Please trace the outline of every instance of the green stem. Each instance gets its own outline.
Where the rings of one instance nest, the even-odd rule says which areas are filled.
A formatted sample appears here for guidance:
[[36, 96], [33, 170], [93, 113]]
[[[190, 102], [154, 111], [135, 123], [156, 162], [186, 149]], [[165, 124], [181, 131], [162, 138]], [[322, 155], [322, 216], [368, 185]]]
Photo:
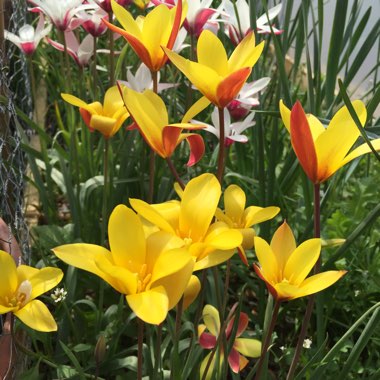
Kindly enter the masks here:
[[218, 107], [219, 115], [219, 146], [218, 163], [217, 174], [217, 178], [222, 185], [225, 166], [225, 146], [224, 113], [224, 108], [222, 107]]
[[97, 60], [97, 37], [94, 37], [93, 40], [93, 57], [92, 74], [93, 94], [93, 99], [96, 99], [97, 97], [97, 70], [96, 66]]
[[175, 334], [173, 346], [173, 352], [172, 363], [174, 363], [174, 368], [171, 370], [170, 379], [173, 380], [181, 378], [181, 365], [179, 355], [179, 346], [180, 336], [181, 322], [183, 311], [183, 297], [181, 297], [181, 298], [177, 305], [177, 309], [175, 325]]
[[[114, 41], [113, 32], [110, 28], [108, 31], [109, 43], [110, 54], [109, 55], [109, 70], [110, 86], [113, 86], [115, 82], [115, 76], [114, 78], [115, 72], [114, 52]], [[112, 23], [113, 17], [113, 13], [109, 11], [109, 22]]]
[[138, 320], [138, 357], [137, 376], [137, 380], [142, 380], [142, 376], [143, 358], [143, 348], [144, 328], [144, 323], [139, 317]]
[[157, 326], [157, 337], [155, 351], [155, 357], [154, 368], [153, 379], [156, 379], [159, 372], [161, 372], [161, 366], [162, 368], [161, 361], [161, 351], [162, 335], [162, 331], [163, 325], [162, 323]]
[[106, 234], [107, 216], [108, 218], [107, 211], [107, 207], [108, 189], [109, 185], [108, 172], [108, 161], [109, 143], [109, 139], [105, 138], [104, 139], [103, 164], [103, 169], [104, 183], [103, 188], [102, 211], [101, 240], [100, 244], [104, 246], [106, 239]]
[[265, 361], [267, 354], [267, 353], [271, 340], [274, 329], [277, 319], [280, 305], [280, 301], [276, 300], [273, 311], [271, 320], [270, 325], [267, 331], [260, 358], [257, 366], [257, 370], [255, 380], [262, 380], [261, 378], [261, 374], [263, 369], [263, 365]]
[[167, 157], [166, 160], [170, 170], [174, 177], [176, 181], [180, 186], [183, 191], [185, 189], [185, 185], [181, 178], [180, 177], [170, 157]]
[[34, 72], [33, 67], [33, 61], [32, 56], [28, 56], [27, 59], [29, 71], [31, 85], [32, 99], [32, 105], [35, 109], [37, 96], [36, 91], [36, 85]]
[[[316, 295], [314, 294], [309, 296], [309, 298], [305, 314], [302, 322], [300, 334], [297, 343], [293, 358], [287, 376], [286, 380], [292, 379], [298, 364], [304, 342], [314, 306]], [[314, 238], [320, 238], [320, 185], [315, 183], [314, 188]], [[322, 328], [322, 311], [321, 304], [317, 311], [317, 332]], [[321, 266], [321, 257], [320, 255], [314, 268], [314, 274], [319, 273]]]

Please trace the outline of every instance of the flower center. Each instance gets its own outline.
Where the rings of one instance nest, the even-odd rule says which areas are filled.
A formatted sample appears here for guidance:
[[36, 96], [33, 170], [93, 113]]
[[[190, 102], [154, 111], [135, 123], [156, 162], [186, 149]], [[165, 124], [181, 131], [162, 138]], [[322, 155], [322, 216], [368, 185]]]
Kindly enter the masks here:
[[16, 307], [20, 308], [24, 306], [30, 299], [32, 290], [32, 286], [30, 282], [31, 281], [25, 280], [20, 285], [16, 293], [11, 297], [5, 296], [5, 304], [9, 307]]
[[138, 274], [137, 291], [137, 293], [144, 292], [146, 289], [147, 284], [150, 282], [152, 275], [151, 273], [147, 273], [147, 264], [144, 263], [141, 267], [140, 271]]

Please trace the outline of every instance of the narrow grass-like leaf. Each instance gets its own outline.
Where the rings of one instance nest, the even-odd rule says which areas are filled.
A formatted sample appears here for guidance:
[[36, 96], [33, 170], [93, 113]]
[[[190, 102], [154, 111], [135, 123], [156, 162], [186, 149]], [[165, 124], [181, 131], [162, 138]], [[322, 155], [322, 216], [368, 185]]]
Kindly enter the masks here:
[[68, 346], [67, 346], [60, 340], [59, 342], [63, 350], [74, 366], [78, 373], [79, 378], [81, 379], [85, 379], [86, 377], [84, 371], [74, 353], [70, 350]]

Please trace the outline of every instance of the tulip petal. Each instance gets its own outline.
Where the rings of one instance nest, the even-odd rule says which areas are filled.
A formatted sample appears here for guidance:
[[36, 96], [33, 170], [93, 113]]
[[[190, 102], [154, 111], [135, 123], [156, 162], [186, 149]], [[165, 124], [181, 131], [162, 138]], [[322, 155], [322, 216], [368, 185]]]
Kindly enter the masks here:
[[225, 250], [234, 249], [241, 245], [243, 237], [238, 229], [231, 229], [226, 226], [223, 222], [214, 222], [210, 227], [204, 240], [207, 245], [217, 249]]
[[169, 303], [165, 288], [161, 286], [157, 287], [141, 293], [126, 296], [126, 299], [129, 305], [138, 318], [147, 323], [154, 324], [158, 325], [164, 321], [167, 315], [168, 311], [168, 305]]
[[279, 265], [277, 258], [271, 247], [265, 240], [261, 238], [256, 236], [254, 239], [254, 244], [256, 255], [259, 261], [261, 268], [261, 272], [268, 282], [272, 283], [276, 283], [278, 281]]
[[207, 349], [212, 349], [215, 347], [217, 339], [216, 338], [214, 335], [204, 332], [199, 336], [199, 343], [202, 348]]
[[[32, 292], [30, 298], [33, 299], [55, 287], [63, 278], [63, 273], [61, 269], [57, 268], [50, 267], [46, 267], [39, 270], [30, 276], [29, 276], [28, 280], [30, 281], [32, 288]], [[22, 267], [27, 267], [26, 265]]]
[[278, 299], [278, 295], [276, 290], [274, 286], [275, 286], [273, 283], [273, 285], [265, 278], [263, 273], [260, 267], [255, 264], [253, 264], [254, 270], [260, 279], [264, 281], [266, 285], [268, 290], [273, 297], [273, 298], [277, 300]]
[[305, 114], [300, 102], [298, 100], [293, 107], [291, 113], [290, 124], [291, 140], [293, 148], [304, 171], [313, 183], [318, 183], [318, 163], [316, 150], [308, 122]]
[[261, 223], [268, 220], [272, 219], [280, 212], [280, 208], [279, 207], [271, 206], [263, 208], [261, 207], [254, 206], [249, 206], [244, 212], [244, 214], [243, 218], [245, 221], [245, 227], [247, 228], [252, 226], [252, 225]]
[[194, 269], [194, 271], [196, 271], [216, 266], [226, 261], [232, 257], [235, 253], [236, 251], [233, 249], [229, 250], [215, 250], [209, 253], [195, 262]]
[[206, 234], [207, 231], [214, 216], [221, 193], [220, 183], [214, 175], [206, 173], [193, 179], [187, 184], [182, 197], [179, 219], [179, 230], [182, 237], [192, 238], [193, 242], [201, 241]]
[[207, 328], [213, 336], [218, 337], [220, 329], [220, 322], [219, 313], [217, 309], [213, 306], [209, 304], [208, 304], [203, 307], [202, 317], [204, 322]]
[[193, 274], [190, 278], [190, 279], [183, 295], [183, 310], [186, 310], [193, 302], [197, 297], [201, 289], [201, 285], [200, 281], [198, 277], [194, 275]]
[[[316, 152], [318, 157], [318, 175], [320, 182], [322, 182], [334, 173], [339, 168], [342, 161], [357, 139], [361, 135], [346, 106], [344, 106], [335, 114], [325, 132], [319, 136], [315, 143]], [[366, 124], [367, 112], [364, 103], [361, 101], [357, 100], [351, 103], [362, 125]]]
[[[183, 22], [185, 19], [188, 7], [186, 2], [185, 6], [183, 6], [182, 0], [179, 0], [174, 8], [171, 9], [171, 15], [174, 11], [175, 12], [174, 17], [173, 24], [169, 26], [169, 30], [171, 30], [171, 33], [168, 41], [166, 45], [167, 49], [172, 49], [174, 45], [181, 26]], [[167, 62], [165, 60], [163, 63]]]
[[[125, 31], [142, 40], [142, 32], [133, 18], [133, 17], [124, 7], [117, 3], [117, 1], [112, 1], [112, 10], [114, 15], [118, 21], [125, 30]], [[103, 22], [107, 21], [103, 19]], [[109, 25], [106, 22], [107, 26]]]
[[198, 40], [197, 47], [197, 54], [199, 63], [206, 66], [210, 68], [223, 77], [227, 76], [228, 70], [228, 60], [227, 56], [226, 51], [222, 43], [219, 39], [215, 34], [208, 30], [204, 30], [201, 34]]
[[224, 202], [225, 212], [227, 215], [229, 217], [239, 225], [243, 216], [244, 211], [246, 202], [246, 196], [243, 190], [239, 186], [235, 185], [231, 185], [227, 187], [224, 193]]
[[201, 112], [210, 104], [210, 100], [206, 97], [202, 96], [199, 100], [194, 103], [187, 111], [182, 120], [182, 123], [186, 123], [188, 122]]
[[179, 142], [179, 137], [181, 134], [182, 130], [181, 128], [177, 128], [174, 126], [165, 126], [162, 131], [162, 139], [165, 155], [166, 156], [162, 158], [170, 157], [173, 153], [176, 147]]
[[[339, 164], [339, 168], [343, 166], [347, 163], [360, 156], [369, 153], [373, 152], [372, 151], [368, 144], [364, 143], [349, 153]], [[380, 139], [376, 139], [371, 141], [372, 146], [376, 151], [380, 151]]]
[[284, 221], [282, 225], [277, 229], [272, 238], [270, 245], [272, 250], [276, 256], [279, 267], [283, 271], [288, 260], [290, 256], [296, 248], [296, 242], [292, 231], [288, 224]]
[[320, 254], [321, 246], [321, 241], [318, 237], [314, 239], [310, 239], [304, 242], [295, 249], [288, 259], [285, 266], [283, 275], [291, 284], [296, 285], [300, 285], [304, 280], [311, 270], [317, 261]]
[[235, 98], [243, 86], [251, 72], [251, 67], [246, 67], [234, 72], [221, 81], [218, 85], [216, 91], [217, 101], [216, 105], [220, 108], [223, 108]]
[[[239, 318], [236, 335], [235, 337], [238, 338], [246, 329], [248, 325], [249, 319], [247, 314], [243, 312], [241, 312], [239, 316]], [[235, 317], [233, 317], [229, 322], [226, 329], [226, 335], [227, 339], [229, 338], [233, 328], [235, 321]]]
[[103, 112], [105, 116], [110, 116], [108, 117], [116, 118], [115, 115], [117, 113], [124, 108], [125, 111], [123, 99], [120, 93], [118, 86], [114, 86], [110, 87], [106, 92], [104, 98], [104, 107]]
[[106, 137], [112, 137], [112, 133], [114, 130], [114, 126], [117, 120], [113, 118], [108, 117], [101, 115], [92, 115], [90, 122], [90, 128], [91, 128], [98, 131], [104, 135]]
[[2, 271], [2, 277], [0, 283], [0, 297], [11, 296], [17, 289], [18, 283], [18, 279], [16, 269], [16, 265], [12, 256], [8, 253], [4, 251], [0, 250], [0, 267]]
[[115, 265], [124, 267], [135, 273], [139, 272], [140, 268], [145, 262], [146, 249], [145, 244], [145, 237], [142, 224], [138, 216], [129, 208], [123, 205], [117, 205], [111, 214], [109, 219], [108, 230], [110, 249]]
[[239, 373], [240, 369], [240, 356], [238, 352], [233, 348], [232, 348], [228, 357], [228, 362], [231, 369], [234, 373]]
[[55, 321], [48, 308], [41, 301], [37, 300], [33, 300], [25, 305], [25, 306], [14, 313], [24, 324], [35, 330], [45, 332], [57, 331], [57, 326]]
[[243, 338], [237, 338], [234, 344], [234, 348], [240, 353], [245, 356], [249, 357], [256, 358], [260, 357], [261, 353], [262, 345], [260, 341], [255, 339]]
[[150, 222], [158, 226], [161, 230], [175, 234], [173, 227], [169, 224], [164, 216], [151, 205], [143, 201], [138, 199], [134, 199], [130, 198], [129, 200], [130, 204], [137, 213]]
[[203, 156], [205, 151], [205, 147], [203, 137], [197, 134], [187, 134], [186, 140], [187, 140], [189, 146], [190, 152], [189, 159], [186, 166], [190, 167], [198, 163]]

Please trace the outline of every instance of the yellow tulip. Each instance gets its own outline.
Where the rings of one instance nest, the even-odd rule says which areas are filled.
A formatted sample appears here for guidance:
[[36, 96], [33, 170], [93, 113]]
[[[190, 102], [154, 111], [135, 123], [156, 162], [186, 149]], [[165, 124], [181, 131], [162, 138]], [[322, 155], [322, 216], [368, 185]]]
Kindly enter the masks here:
[[[314, 184], [321, 183], [325, 181], [339, 169], [346, 164], [356, 158], [372, 151], [367, 144], [363, 144], [349, 152], [360, 135], [359, 131], [346, 106], [342, 107], [333, 117], [326, 129], [319, 120], [314, 116], [310, 114], [306, 115], [299, 101], [294, 105], [291, 111], [280, 100], [280, 110], [282, 119], [286, 127], [290, 134], [293, 148], [298, 158], [300, 163], [306, 174]], [[360, 99], [352, 102], [353, 107], [362, 125], [366, 123], [367, 113], [364, 103]], [[375, 150], [380, 150], [380, 139], [376, 139], [371, 142]]]
[[214, 175], [206, 173], [192, 179], [186, 186], [182, 194], [181, 201], [173, 201], [152, 205], [137, 199], [130, 199], [130, 204], [140, 216], [157, 226], [161, 231], [165, 231], [182, 240], [182, 246], [187, 247], [195, 260], [194, 270], [198, 270], [217, 265], [229, 259], [234, 253], [236, 248], [240, 246], [242, 242], [242, 234], [237, 230], [231, 229], [223, 222], [213, 222], [214, 215], [221, 195], [221, 188], [218, 180]]
[[88, 128], [92, 131], [96, 130], [103, 134], [103, 136], [107, 139], [115, 135], [129, 115], [125, 107], [117, 86], [113, 86], [107, 90], [104, 99], [104, 103], [103, 105], [98, 101], [88, 104], [73, 95], [62, 93], [61, 96], [68, 103], [80, 108], [80, 112], [83, 119]]
[[251, 249], [254, 244], [254, 240], [255, 232], [252, 226], [274, 218], [278, 214], [280, 210], [278, 207], [272, 206], [263, 208], [256, 206], [250, 206], [245, 209], [246, 201], [246, 196], [243, 190], [238, 185], [229, 185], [224, 193], [224, 211], [218, 208], [216, 211], [216, 215], [217, 219], [223, 221], [231, 228], [236, 228], [242, 233], [243, 237], [242, 247], [245, 249]]
[[186, 6], [182, 7], [182, 0], [179, 0], [177, 6], [170, 9], [164, 4], [155, 7], [146, 17], [138, 16], [135, 21], [132, 16], [128, 11], [113, 0], [112, 1], [112, 7], [114, 15], [123, 28], [117, 27], [104, 19], [103, 21], [111, 30], [123, 36], [129, 43], [144, 64], [153, 72], [157, 72], [166, 63], [167, 58], [162, 49], [161, 46], [171, 49], [174, 45], [177, 35], [186, 15]]
[[56, 322], [45, 304], [35, 298], [48, 291], [57, 285], [61, 281], [63, 274], [61, 270], [57, 268], [49, 267], [38, 269], [25, 265], [16, 266], [14, 261], [9, 253], [0, 250], [0, 268], [1, 272], [0, 291], [0, 314], [11, 312], [15, 315], [26, 325], [35, 330], [39, 331], [48, 332], [57, 330]]
[[95, 274], [111, 285], [117, 291], [126, 295], [126, 301], [138, 317], [145, 322], [153, 324], [159, 324], [164, 321], [169, 310], [177, 304], [187, 288], [193, 269], [194, 261], [186, 248], [180, 248], [182, 241], [175, 236], [161, 231], [145, 237], [142, 223], [137, 215], [130, 209], [123, 205], [118, 205], [111, 214], [108, 227], [110, 250], [103, 247], [91, 244], [68, 244], [53, 249], [54, 254], [68, 264]]
[[142, 10], [143, 10], [147, 7], [150, 2], [150, 0], [133, 0], [134, 4], [140, 8]]
[[184, 58], [164, 47], [164, 51], [172, 62], [198, 89], [207, 99], [218, 107], [223, 108], [236, 97], [250, 74], [253, 66], [259, 58], [262, 52], [264, 45], [264, 41], [255, 47], [255, 37], [252, 32], [247, 35], [236, 48], [229, 59], [221, 41], [211, 31], [205, 30], [200, 35], [197, 45], [198, 62], [194, 62]]
[[276, 300], [283, 301], [294, 299], [316, 293], [329, 287], [342, 277], [346, 272], [345, 270], [337, 271], [329, 271], [317, 274], [307, 278], [306, 277], [314, 266], [320, 254], [321, 246], [321, 239], [317, 238], [307, 240], [297, 247], [293, 233], [285, 221], [276, 231], [269, 246], [266, 241], [259, 237], [254, 238], [255, 251], [260, 264], [260, 266], [254, 265], [255, 272], [266, 284], [269, 291]]
[[173, 153], [175, 149], [183, 140], [187, 140], [190, 148], [190, 157], [187, 165], [191, 166], [198, 162], [202, 157], [205, 149], [203, 140], [201, 136], [193, 133], [181, 133], [183, 129], [195, 130], [204, 128], [204, 126], [187, 123], [181, 123], [169, 124], [168, 115], [165, 104], [161, 98], [151, 90], [147, 90], [142, 93], [137, 92], [127, 87], [122, 88], [124, 102], [131, 116], [134, 120], [148, 145], [158, 154], [164, 159], [170, 157]]

